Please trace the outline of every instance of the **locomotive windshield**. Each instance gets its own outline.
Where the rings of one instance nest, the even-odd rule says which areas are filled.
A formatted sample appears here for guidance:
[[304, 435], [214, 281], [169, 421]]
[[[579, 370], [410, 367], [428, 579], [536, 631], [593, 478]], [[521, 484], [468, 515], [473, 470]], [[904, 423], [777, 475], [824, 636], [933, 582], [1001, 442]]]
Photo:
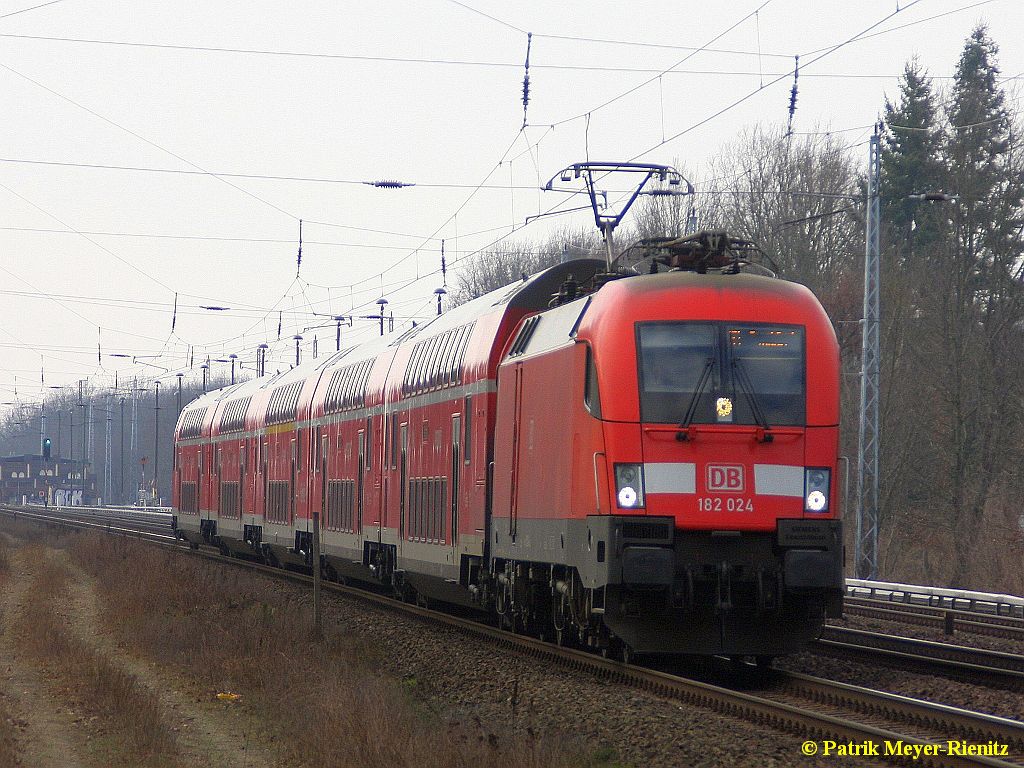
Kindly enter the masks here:
[[767, 426], [804, 425], [805, 419], [804, 331], [801, 326], [711, 322], [660, 322], [637, 324], [641, 420], [646, 423], [727, 423]]

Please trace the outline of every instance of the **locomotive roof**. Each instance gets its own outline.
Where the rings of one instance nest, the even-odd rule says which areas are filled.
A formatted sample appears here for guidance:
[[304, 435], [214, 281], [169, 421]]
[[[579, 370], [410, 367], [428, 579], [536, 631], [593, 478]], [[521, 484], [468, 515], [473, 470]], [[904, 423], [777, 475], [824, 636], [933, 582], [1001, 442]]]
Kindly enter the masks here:
[[732, 296], [773, 297], [801, 304], [808, 302], [816, 305], [817, 301], [806, 286], [784, 279], [749, 273], [727, 274], [708, 273], [704, 274], [681, 270], [648, 275], [639, 275], [611, 282], [597, 293], [608, 299], [621, 297], [625, 300], [640, 301], [668, 291], [675, 293], [681, 290], [708, 291]]

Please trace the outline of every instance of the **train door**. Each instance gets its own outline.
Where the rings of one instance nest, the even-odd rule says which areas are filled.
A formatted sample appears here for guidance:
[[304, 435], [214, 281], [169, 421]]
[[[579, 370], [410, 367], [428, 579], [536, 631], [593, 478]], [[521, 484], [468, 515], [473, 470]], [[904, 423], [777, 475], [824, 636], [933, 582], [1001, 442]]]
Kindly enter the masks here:
[[377, 500], [377, 519], [374, 523], [378, 526], [377, 535], [378, 543], [382, 542], [382, 531], [385, 525], [385, 518], [389, 508], [392, 471], [396, 465], [396, 430], [392, 425], [396, 423], [394, 415], [383, 414], [380, 418], [380, 444], [381, 470], [378, 474], [381, 483]]
[[247, 453], [247, 441], [243, 439], [240, 443], [239, 447], [238, 478], [238, 514], [240, 519], [244, 515], [245, 509], [244, 501], [245, 497], [244, 491], [245, 485], [245, 477]]
[[462, 418], [459, 413], [452, 416], [452, 442], [451, 467], [450, 538], [453, 558], [452, 563], [459, 564], [457, 548], [458, 538], [461, 466], [462, 462], [461, 429]]
[[521, 437], [521, 422], [523, 378], [523, 372], [522, 365], [517, 365], [515, 369], [514, 384], [514, 412], [512, 442], [512, 463], [510, 489], [510, 505], [509, 534], [514, 541], [517, 531], [519, 474], [520, 458], [519, 454]]
[[200, 445], [197, 455], [197, 476], [196, 507], [197, 513], [202, 520], [203, 501], [204, 497], [202, 492], [204, 481], [204, 466], [205, 446]]
[[262, 478], [261, 486], [262, 490], [262, 507], [264, 519], [266, 518], [269, 507], [269, 438], [265, 436], [261, 439], [260, 456], [260, 462]]
[[400, 454], [399, 459], [400, 463], [399, 482], [399, 541], [404, 541], [406, 534], [406, 512], [408, 477], [408, 423], [402, 423], [400, 429]]
[[353, 527], [354, 531], [362, 537], [363, 529], [364, 483], [366, 471], [366, 434], [365, 430], [358, 430], [357, 449], [356, 486], [356, 518]]
[[295, 519], [297, 484], [299, 468], [299, 456], [298, 452], [299, 448], [298, 434], [297, 431], [290, 441], [291, 453], [291, 467], [289, 491], [287, 505], [287, 519], [286, 524], [292, 524]]
[[213, 473], [214, 481], [213, 485], [214, 493], [214, 508], [220, 517], [221, 505], [223, 501], [222, 486], [223, 482], [222, 471], [222, 445], [216, 444], [213, 448], [213, 462], [214, 460]]
[[317, 458], [318, 465], [317, 470], [320, 474], [320, 498], [319, 502], [320, 518], [320, 529], [322, 532], [327, 525], [327, 501], [328, 479], [328, 455], [329, 437], [323, 428], [318, 426], [316, 432], [317, 436], [317, 440], [316, 444], [319, 448], [319, 455]]

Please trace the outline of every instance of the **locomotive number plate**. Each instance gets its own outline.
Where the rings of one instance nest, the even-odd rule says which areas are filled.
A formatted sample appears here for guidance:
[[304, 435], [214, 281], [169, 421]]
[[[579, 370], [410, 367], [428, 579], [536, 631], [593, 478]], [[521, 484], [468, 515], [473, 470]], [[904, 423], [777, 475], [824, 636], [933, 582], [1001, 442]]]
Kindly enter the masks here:
[[748, 498], [724, 497], [714, 496], [716, 497], [698, 497], [698, 509], [702, 512], [754, 512], [753, 500]]

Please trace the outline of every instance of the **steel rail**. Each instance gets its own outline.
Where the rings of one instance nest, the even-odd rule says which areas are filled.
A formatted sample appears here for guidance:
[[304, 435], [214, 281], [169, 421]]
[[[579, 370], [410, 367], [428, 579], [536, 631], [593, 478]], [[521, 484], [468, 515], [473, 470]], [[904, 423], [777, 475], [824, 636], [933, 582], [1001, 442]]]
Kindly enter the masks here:
[[939, 628], [949, 633], [963, 632], [1024, 641], [1024, 619], [1009, 616], [955, 609], [851, 597], [846, 596], [843, 613], [906, 624]]
[[[39, 512], [35, 509], [27, 510], [23, 507], [7, 505], [0, 505], [0, 512], [16, 519], [20, 519], [84, 530], [95, 530], [137, 538], [170, 543], [178, 541], [171, 531], [170, 522], [159, 526], [149, 526], [144, 523], [139, 523], [144, 529], [124, 527], [123, 524], [113, 525], [109, 522], [94, 522], [88, 519], [81, 519], [73, 514], [59, 514]], [[119, 523], [131, 523], [120, 518], [112, 518]], [[160, 531], [165, 529], [168, 533], [160, 533]]]
[[1024, 656], [1016, 654], [854, 629], [826, 626], [821, 635], [811, 646], [811, 650], [820, 650], [826, 653], [850, 654], [880, 659], [905, 670], [910, 665], [918, 665], [929, 673], [938, 673], [954, 679], [1015, 690], [1024, 690]]

